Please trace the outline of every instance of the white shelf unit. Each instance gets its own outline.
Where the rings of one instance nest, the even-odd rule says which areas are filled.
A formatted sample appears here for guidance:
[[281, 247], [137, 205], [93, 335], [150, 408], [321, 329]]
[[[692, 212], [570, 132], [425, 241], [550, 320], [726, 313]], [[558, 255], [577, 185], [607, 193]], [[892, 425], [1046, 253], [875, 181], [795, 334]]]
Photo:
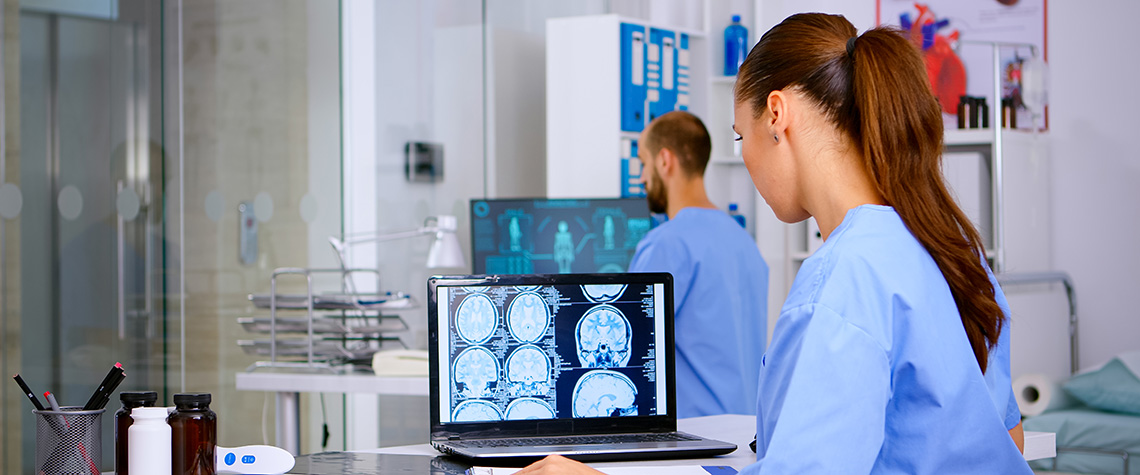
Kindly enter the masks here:
[[[546, 69], [547, 95], [547, 151], [546, 186], [547, 196], [553, 198], [621, 197], [623, 139], [637, 139], [638, 132], [622, 131], [622, 92], [621, 25], [625, 23], [644, 27], [647, 38], [650, 27], [688, 35], [687, 53], [688, 57], [688, 110], [703, 119], [708, 111], [709, 64], [705, 34], [614, 15], [597, 15], [548, 19], [546, 32], [547, 58]], [[651, 70], [646, 70], [647, 81], [652, 81]]]
[[[981, 233], [987, 256], [995, 272], [1037, 272], [1051, 270], [1048, 184], [1047, 135], [1024, 130], [1003, 129], [995, 133], [993, 129], [946, 130], [944, 137], [945, 153], [943, 160], [944, 176], [959, 205], [973, 221]], [[808, 227], [805, 222], [788, 226], [787, 280], [789, 285], [803, 260], [812, 255], [808, 250]]]
[[732, 128], [734, 121], [734, 104], [733, 91], [735, 84], [735, 77], [713, 76], [710, 82], [709, 92], [710, 98], [710, 106], [707, 115], [703, 118], [710, 133], [713, 145], [709, 164], [716, 165], [743, 165], [742, 157], [735, 152], [735, 139], [736, 135]]

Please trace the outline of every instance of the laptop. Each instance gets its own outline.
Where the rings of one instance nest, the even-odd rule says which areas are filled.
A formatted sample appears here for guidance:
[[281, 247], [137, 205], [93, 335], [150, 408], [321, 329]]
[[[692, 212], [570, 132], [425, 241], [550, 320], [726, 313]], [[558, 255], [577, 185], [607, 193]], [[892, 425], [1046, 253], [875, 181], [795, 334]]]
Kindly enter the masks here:
[[523, 464], [553, 453], [584, 461], [677, 457], [706, 457], [734, 452], [736, 445], [676, 431], [672, 275], [665, 273], [439, 276], [428, 279], [431, 445], [445, 454], [461, 456], [488, 465]]

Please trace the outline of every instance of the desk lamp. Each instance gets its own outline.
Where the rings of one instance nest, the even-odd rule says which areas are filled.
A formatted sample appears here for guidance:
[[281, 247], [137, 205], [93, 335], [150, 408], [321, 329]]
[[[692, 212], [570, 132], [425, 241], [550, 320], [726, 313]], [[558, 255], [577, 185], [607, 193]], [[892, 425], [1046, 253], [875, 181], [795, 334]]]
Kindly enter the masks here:
[[457, 218], [449, 214], [426, 218], [423, 226], [413, 230], [400, 231], [388, 233], [378, 233], [341, 240], [333, 236], [329, 236], [329, 241], [333, 247], [340, 262], [341, 269], [347, 271], [345, 252], [348, 246], [361, 243], [390, 241], [417, 237], [427, 235], [434, 235], [434, 239], [430, 248], [426, 262], [427, 268], [449, 268], [464, 267], [466, 262], [456, 234], [457, 228]]

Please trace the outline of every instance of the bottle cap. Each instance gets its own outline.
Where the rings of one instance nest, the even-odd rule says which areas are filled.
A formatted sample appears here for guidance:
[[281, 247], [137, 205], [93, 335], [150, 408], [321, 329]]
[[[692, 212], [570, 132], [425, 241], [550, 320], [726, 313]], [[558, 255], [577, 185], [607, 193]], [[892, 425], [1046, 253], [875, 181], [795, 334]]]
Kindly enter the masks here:
[[735, 211], [738, 209], [738, 205], [735, 203], [729, 203], [728, 207], [729, 211]]
[[741, 20], [741, 16], [739, 15], [733, 15], [732, 17], [732, 21], [735, 23], [739, 23]]
[[131, 408], [140, 407], [154, 407], [158, 397], [156, 392], [152, 391], [136, 391], [126, 392], [120, 392], [120, 400], [123, 405]]
[[168, 413], [167, 408], [163, 407], [142, 407], [132, 410], [131, 416], [135, 421], [144, 420], [166, 420]]
[[208, 406], [211, 402], [211, 393], [187, 393], [185, 394], [175, 394], [173, 400], [176, 406], [188, 406], [192, 407], [199, 406]]

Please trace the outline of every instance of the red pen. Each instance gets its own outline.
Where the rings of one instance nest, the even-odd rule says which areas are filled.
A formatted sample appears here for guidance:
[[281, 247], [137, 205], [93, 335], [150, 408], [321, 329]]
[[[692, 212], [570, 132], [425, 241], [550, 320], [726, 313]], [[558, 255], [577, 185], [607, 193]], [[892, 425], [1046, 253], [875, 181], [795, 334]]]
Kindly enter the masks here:
[[[93, 475], [101, 475], [100, 471], [88, 453], [82, 442], [77, 442], [77, 447], [81, 455], [91, 470]], [[53, 394], [49, 392], [45, 392], [44, 395], [48, 402], [53, 412], [63, 412], [56, 399]], [[58, 416], [63, 420], [66, 427], [69, 428], [71, 427], [66, 418], [67, 417], [62, 416]]]

